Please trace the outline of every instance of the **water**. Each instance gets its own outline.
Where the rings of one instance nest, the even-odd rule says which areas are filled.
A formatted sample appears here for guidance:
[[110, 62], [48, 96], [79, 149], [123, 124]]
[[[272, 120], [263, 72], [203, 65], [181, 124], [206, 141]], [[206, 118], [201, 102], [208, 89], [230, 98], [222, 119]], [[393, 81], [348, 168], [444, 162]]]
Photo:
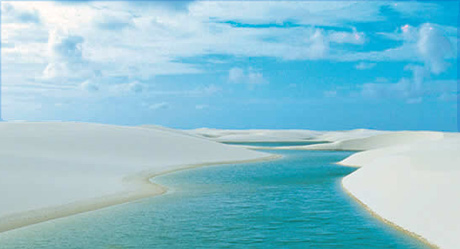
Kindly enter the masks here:
[[420, 242], [398, 231], [374, 218], [342, 191], [340, 184], [341, 177], [351, 173], [355, 169], [332, 164], [350, 155], [349, 152], [299, 151], [271, 151], [286, 156], [282, 159], [274, 161], [233, 165], [214, 166], [178, 172], [155, 178], [155, 182], [168, 186], [171, 190], [168, 194], [35, 225], [0, 234], [0, 248], [43, 249], [102, 248], [106, 249], [137, 248], [319, 248], [345, 248], [349, 249], [376, 248], [428, 248]]

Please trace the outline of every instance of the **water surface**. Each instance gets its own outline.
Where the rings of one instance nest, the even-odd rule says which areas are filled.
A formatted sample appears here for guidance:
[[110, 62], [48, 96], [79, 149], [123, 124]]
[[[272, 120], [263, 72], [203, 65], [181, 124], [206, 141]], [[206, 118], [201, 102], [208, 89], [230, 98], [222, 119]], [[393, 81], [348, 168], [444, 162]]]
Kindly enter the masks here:
[[130, 203], [39, 224], [7, 232], [0, 234], [0, 249], [20, 249], [123, 248], [298, 248], [345, 248], [349, 249], [376, 248], [428, 248], [420, 242], [398, 231], [374, 218], [342, 191], [340, 184], [340, 179], [356, 169], [332, 164], [352, 154], [347, 152], [306, 151], [269, 151], [280, 154], [284, 154], [284, 158], [274, 161], [233, 165], [214, 166], [183, 171], [157, 177], [154, 181], [171, 188], [167, 194]]

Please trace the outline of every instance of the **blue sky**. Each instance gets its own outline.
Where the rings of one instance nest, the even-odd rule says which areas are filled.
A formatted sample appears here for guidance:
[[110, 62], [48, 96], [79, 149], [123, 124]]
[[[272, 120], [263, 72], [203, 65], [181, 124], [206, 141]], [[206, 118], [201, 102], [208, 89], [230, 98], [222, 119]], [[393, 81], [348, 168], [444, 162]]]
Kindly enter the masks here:
[[179, 128], [205, 127], [247, 129], [254, 128], [335, 130], [361, 128], [396, 130], [457, 130], [457, 34], [458, 2], [392, 2], [374, 1], [368, 2], [330, 1], [244, 2], [230, 1], [152, 2], [92, 1], [76, 2], [26, 1], [2, 1], [1, 49], [2, 65], [2, 117], [7, 120], [55, 120], [96, 122], [126, 125], [155, 124]]

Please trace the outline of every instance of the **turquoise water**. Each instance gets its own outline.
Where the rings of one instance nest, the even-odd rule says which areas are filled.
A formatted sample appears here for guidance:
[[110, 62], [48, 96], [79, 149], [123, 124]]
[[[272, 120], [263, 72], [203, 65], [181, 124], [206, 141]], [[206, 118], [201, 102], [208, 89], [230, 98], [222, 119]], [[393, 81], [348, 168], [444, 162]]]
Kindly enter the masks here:
[[348, 156], [349, 152], [303, 151], [270, 151], [285, 155], [284, 158], [274, 161], [233, 165], [214, 166], [178, 172], [155, 178], [154, 181], [170, 187], [171, 191], [164, 195], [39, 224], [7, 232], [0, 234], [0, 248], [42, 249], [101, 248], [255, 248], [395, 248], [428, 248], [420, 242], [399, 232], [374, 218], [342, 191], [340, 184], [341, 178], [352, 172], [353, 168], [339, 166], [332, 164]]

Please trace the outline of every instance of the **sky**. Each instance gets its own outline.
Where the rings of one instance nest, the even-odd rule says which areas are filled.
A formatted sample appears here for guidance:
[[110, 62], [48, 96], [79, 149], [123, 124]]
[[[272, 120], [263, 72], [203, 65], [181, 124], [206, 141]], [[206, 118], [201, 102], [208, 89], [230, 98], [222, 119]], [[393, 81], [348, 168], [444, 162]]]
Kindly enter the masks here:
[[457, 131], [458, 102], [457, 77], [457, 33], [459, 2], [341, 1], [290, 1], [276, 2], [254, 1], [181, 1], [165, 2], [83, 1], [79, 2], [33, 1], [1, 1], [1, 106], [3, 120], [47, 121], [52, 120], [94, 122], [122, 125], [153, 124], [185, 129], [204, 127], [232, 129], [294, 129], [339, 130], [363, 128], [390, 130], [428, 130]]

